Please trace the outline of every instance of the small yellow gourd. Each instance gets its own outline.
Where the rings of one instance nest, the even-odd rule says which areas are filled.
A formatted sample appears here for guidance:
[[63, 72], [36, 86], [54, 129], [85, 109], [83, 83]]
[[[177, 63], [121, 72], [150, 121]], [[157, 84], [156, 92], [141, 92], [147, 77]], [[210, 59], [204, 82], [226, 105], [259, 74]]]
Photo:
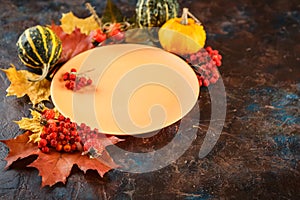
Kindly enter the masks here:
[[[174, 18], [167, 21], [160, 29], [158, 33], [161, 46], [167, 51], [180, 55], [183, 55], [195, 53], [204, 47], [206, 39], [206, 33], [203, 27], [198, 19], [191, 14], [188, 10], [188, 8], [184, 8], [183, 13], [181, 18]], [[188, 18], [189, 15], [193, 18]]]

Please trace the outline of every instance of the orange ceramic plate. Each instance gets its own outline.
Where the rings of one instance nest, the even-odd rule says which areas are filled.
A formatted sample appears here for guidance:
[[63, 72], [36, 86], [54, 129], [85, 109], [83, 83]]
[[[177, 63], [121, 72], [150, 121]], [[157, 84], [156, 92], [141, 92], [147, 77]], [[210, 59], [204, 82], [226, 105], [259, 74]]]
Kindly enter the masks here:
[[[197, 77], [189, 65], [180, 58], [161, 49], [144, 45], [130, 44], [120, 44], [96, 48], [85, 52], [69, 60], [56, 74], [53, 79], [51, 86], [51, 93], [52, 99], [57, 109], [65, 116], [69, 117], [74, 121], [78, 123], [85, 123], [93, 128], [98, 128], [100, 132], [117, 135], [128, 135], [141, 134], [155, 131], [170, 125], [179, 120], [189, 112], [193, 107], [197, 100], [199, 92], [199, 87]], [[71, 91], [66, 89], [62, 76], [65, 72], [69, 72], [72, 68], [76, 68], [79, 74], [82, 73], [93, 79], [93, 84], [78, 91]]]

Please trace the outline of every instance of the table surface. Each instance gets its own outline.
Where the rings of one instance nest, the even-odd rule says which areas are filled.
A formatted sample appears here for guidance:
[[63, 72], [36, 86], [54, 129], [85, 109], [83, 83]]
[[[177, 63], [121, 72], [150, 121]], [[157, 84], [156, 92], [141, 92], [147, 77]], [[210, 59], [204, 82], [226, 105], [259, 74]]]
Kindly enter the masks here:
[[[0, 199], [197, 199], [300, 199], [300, 135], [300, 103], [299, 99], [300, 91], [300, 2], [281, 0], [264, 1], [238, 0], [226, 1], [192, 0], [186, 1], [180, 0], [181, 7], [186, 6], [202, 21], [208, 34], [207, 44], [219, 50], [224, 58], [220, 70], [227, 94], [227, 109], [225, 122], [222, 134], [211, 152], [205, 158], [199, 158], [198, 153], [203, 141], [210, 119], [210, 97], [207, 89], [201, 89], [201, 95], [198, 102], [200, 108], [200, 120], [194, 124], [200, 123], [201, 129], [197, 129], [197, 136], [184, 154], [171, 164], [161, 169], [146, 173], [131, 173], [118, 170], [111, 170], [102, 178], [93, 171], [88, 171], [86, 175], [75, 166], [65, 185], [59, 183], [51, 187], [40, 188], [41, 180], [36, 169], [26, 167], [26, 159], [9, 170], [4, 169], [8, 148], [0, 142]], [[82, 17], [89, 16], [83, 0], [73, 1], [32, 1], [2, 0], [0, 10], [1, 25], [0, 40], [0, 68], [8, 68], [12, 62], [20, 69], [26, 68], [18, 61], [15, 42], [25, 28], [39, 24], [50, 24], [52, 20], [58, 24], [62, 13], [72, 11], [77, 15]], [[0, 109], [1, 113], [0, 124], [0, 139], [10, 139], [22, 133], [13, 121], [29, 115], [29, 98], [6, 97], [6, 88], [10, 85], [4, 73], [0, 71]], [[167, 144], [174, 135], [174, 125], [165, 129], [159, 134], [149, 138], [129, 138], [119, 146], [127, 150], [150, 151]], [[135, 0], [116, 0], [115, 3], [122, 8], [123, 14], [129, 16], [134, 13]], [[100, 14], [105, 4], [104, 1], [93, 0], [92, 3]], [[194, 121], [188, 117], [184, 120]]]

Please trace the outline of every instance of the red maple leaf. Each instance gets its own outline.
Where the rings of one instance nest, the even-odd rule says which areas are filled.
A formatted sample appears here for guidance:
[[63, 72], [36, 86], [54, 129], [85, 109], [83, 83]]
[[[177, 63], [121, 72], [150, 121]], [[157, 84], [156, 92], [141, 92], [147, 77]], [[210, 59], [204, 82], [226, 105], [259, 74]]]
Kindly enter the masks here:
[[61, 27], [61, 26], [53, 24], [50, 27], [56, 34], [60, 39], [62, 42], [62, 52], [60, 60], [59, 58], [59, 63], [65, 62], [69, 60], [71, 58], [81, 53], [94, 47], [92, 43], [93, 39], [93, 35], [87, 35], [81, 32], [79, 28], [75, 28], [75, 30], [70, 34], [65, 33]]
[[[43, 187], [47, 185], [51, 186], [58, 182], [61, 182], [65, 183], [67, 178], [70, 174], [72, 167], [76, 164], [84, 173], [89, 169], [97, 171], [101, 177], [110, 170], [119, 167], [114, 162], [105, 148], [108, 145], [118, 143], [116, 142], [122, 141], [113, 136], [109, 136], [108, 139], [112, 142], [104, 141], [101, 148], [103, 150], [95, 156], [91, 157], [89, 153], [84, 155], [80, 152], [68, 153], [61, 153], [53, 151], [47, 154], [42, 152], [38, 149], [37, 144], [27, 142], [29, 141], [30, 132], [25, 132], [25, 133], [13, 139], [2, 141], [0, 141], [4, 143], [8, 146], [10, 150], [8, 155], [6, 159], [7, 163], [7, 167], [11, 165], [15, 161], [21, 158], [25, 158], [31, 155], [38, 155], [37, 159], [27, 166], [36, 168], [39, 170], [39, 174], [42, 178], [42, 185]], [[100, 140], [96, 141], [99, 148], [101, 142]]]
[[110, 145], [115, 144], [121, 141], [125, 141], [124, 140], [114, 136], [109, 136], [102, 134], [98, 133], [100, 134], [95, 134], [98, 136], [96, 137], [91, 137], [85, 141], [84, 142], [84, 147], [83, 145], [84, 151], [88, 151], [92, 148], [97, 151], [98, 154], [102, 154], [102, 153], [105, 149], [105, 147]]

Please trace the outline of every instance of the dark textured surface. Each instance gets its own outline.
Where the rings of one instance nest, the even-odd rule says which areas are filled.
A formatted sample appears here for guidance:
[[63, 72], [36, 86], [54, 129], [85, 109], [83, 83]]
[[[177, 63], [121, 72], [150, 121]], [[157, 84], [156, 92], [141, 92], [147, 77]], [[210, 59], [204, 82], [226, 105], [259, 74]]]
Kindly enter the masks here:
[[[244, 199], [300, 199], [300, 111], [300, 5], [299, 1], [274, 0], [257, 1], [243, 0], [223, 1], [180, 1], [182, 5], [188, 6], [195, 15], [199, 17], [205, 26], [208, 36], [208, 44], [221, 51], [224, 58], [224, 63], [220, 70], [226, 87], [228, 101], [226, 123], [221, 136], [213, 150], [206, 158], [199, 159], [198, 154], [210, 116], [210, 104], [208, 92], [203, 89], [200, 100], [202, 129], [198, 131], [198, 136], [186, 153], [170, 166], [151, 173], [139, 174], [126, 173], [115, 170], [110, 171], [101, 179], [93, 170], [84, 175], [78, 168], [74, 167], [66, 185], [58, 184], [52, 187], [40, 188], [41, 180], [36, 169], [25, 167], [25, 163], [21, 162], [9, 171], [4, 169], [5, 163], [4, 159], [8, 151], [4, 144], [0, 143], [0, 199], [145, 199]], [[24, 68], [18, 61], [15, 44], [19, 34], [26, 28], [38, 24], [50, 24], [52, 20], [58, 24], [61, 13], [72, 10], [76, 15], [83, 17], [89, 15], [84, 6], [84, 1], [16, 1], [2, 0], [0, 8], [1, 29], [0, 38], [0, 68], [8, 68], [10, 63], [14, 63], [19, 69]], [[0, 139], [8, 139], [22, 133], [12, 121], [29, 115], [29, 98], [5, 97], [5, 91], [9, 84], [3, 72], [0, 72], [0, 96], [1, 126]], [[149, 151], [164, 145], [172, 138], [173, 129], [169, 128], [160, 135], [147, 139], [128, 139], [127, 143], [120, 144], [124, 149]], [[135, 1], [117, 0], [117, 5], [121, 6], [125, 15], [133, 14]], [[105, 1], [91, 1], [99, 13], [104, 8]]]

